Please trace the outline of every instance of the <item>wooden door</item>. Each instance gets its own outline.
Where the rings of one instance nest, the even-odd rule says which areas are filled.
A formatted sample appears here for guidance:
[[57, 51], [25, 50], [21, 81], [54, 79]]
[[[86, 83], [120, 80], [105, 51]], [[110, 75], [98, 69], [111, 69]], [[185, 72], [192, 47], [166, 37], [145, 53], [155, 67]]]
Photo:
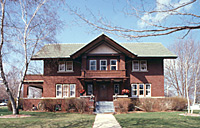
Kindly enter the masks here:
[[101, 84], [99, 85], [99, 89], [98, 98], [99, 96], [98, 100], [101, 101], [107, 101], [108, 99], [108, 86], [105, 84]]

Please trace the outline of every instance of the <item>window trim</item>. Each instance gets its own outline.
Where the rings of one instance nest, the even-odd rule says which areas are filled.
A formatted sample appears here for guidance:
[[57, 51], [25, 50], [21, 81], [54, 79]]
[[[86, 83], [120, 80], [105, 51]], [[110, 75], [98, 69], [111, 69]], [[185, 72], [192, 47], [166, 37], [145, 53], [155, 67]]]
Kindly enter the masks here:
[[[58, 71], [56, 72], [60, 73], [73, 72], [73, 61], [59, 61], [58, 64]], [[72, 70], [67, 70], [67, 62], [72, 62]], [[60, 63], [61, 63], [64, 62], [64, 70], [60, 70]]]
[[[147, 60], [132, 60], [132, 72], [148, 72], [148, 67]], [[134, 61], [138, 61], [139, 67], [139, 69], [137, 70], [134, 69]], [[142, 70], [141, 66], [141, 62], [144, 61], [145, 61], [146, 65], [146, 69], [144, 70]]]
[[[138, 97], [138, 84], [131, 84], [131, 96], [134, 97]], [[134, 89], [135, 92], [136, 90], [136, 95], [133, 95], [133, 87], [135, 85], [136, 85], [136, 89]]]
[[[138, 96], [140, 97], [144, 97], [144, 92], [145, 94], [144, 90], [145, 86], [144, 85], [146, 84], [137, 84], [139, 85], [138, 88], [139, 93]], [[143, 90], [143, 95], [140, 95], [140, 90]], [[143, 85], [143, 89], [140, 89], [140, 85]]]
[[[63, 97], [62, 92], [62, 84], [56, 84], [56, 98], [60, 98]], [[61, 85], [59, 86], [61, 86], [61, 96], [57, 96], [58, 92], [57, 94], [58, 89], [57, 91], [57, 86]]]
[[[139, 60], [133, 60], [132, 63], [132, 71], [139, 71], [140, 69], [140, 64]], [[136, 69], [138, 70], [134, 69], [134, 62], [138, 62], [138, 69]]]
[[[111, 71], [115, 71], [118, 70], [118, 65], [117, 67], [118, 63], [117, 59], [110, 59], [110, 69]], [[111, 65], [111, 61], [114, 61], [112, 60], [116, 61], [116, 65]], [[112, 68], [112, 66], [116, 66], [116, 70], [112, 70], [111, 66]]]
[[[61, 72], [65, 72], [66, 67], [65, 62], [66, 61], [61, 61], [59, 62], [58, 71]], [[61, 64], [62, 63], [64, 63], [64, 70], [60, 70]]]
[[[147, 60], [141, 60], [140, 59], [140, 65], [139, 63], [140, 71], [147, 71]], [[142, 64], [141, 63], [143, 61], [146, 63], [146, 69], [144, 70], [141, 68]]]
[[[119, 84], [114, 84], [114, 94], [119, 94], [120, 93], [119, 89], [120, 91], [119, 87], [120, 88]], [[118, 87], [118, 93], [115, 93], [115, 85], [119, 86]]]
[[[73, 61], [66, 61], [65, 64], [66, 68], [65, 66], [65, 71], [68, 72], [72, 72], [73, 70]], [[68, 62], [72, 62], [72, 70], [67, 70], [68, 65], [67, 64]]]
[[[145, 93], [146, 97], [151, 97], [151, 88], [151, 84], [147, 83], [146, 85], [145, 83]], [[149, 85], [150, 87], [150, 89], [148, 89], [150, 91], [150, 95], [147, 95], [146, 91], [147, 92], [147, 85]]]
[[[105, 71], [105, 70], [101, 70], [101, 68], [102, 66], [106, 66], [106, 70], [107, 70], [107, 60], [105, 59], [101, 60], [100, 61], [100, 69], [101, 71]], [[102, 61], [105, 61], [106, 63], [106, 65], [102, 65], [101, 64]]]
[[95, 70], [93, 70], [91, 71], [96, 71], [97, 69], [97, 61], [95, 60], [89, 60], [89, 70], [91, 70], [91, 63], [93, 61], [95, 61]]
[[[88, 95], [92, 95], [93, 93], [93, 84], [87, 84], [87, 93]], [[92, 93], [89, 93], [89, 85], [91, 85], [91, 87], [92, 87], [90, 91], [92, 91]]]

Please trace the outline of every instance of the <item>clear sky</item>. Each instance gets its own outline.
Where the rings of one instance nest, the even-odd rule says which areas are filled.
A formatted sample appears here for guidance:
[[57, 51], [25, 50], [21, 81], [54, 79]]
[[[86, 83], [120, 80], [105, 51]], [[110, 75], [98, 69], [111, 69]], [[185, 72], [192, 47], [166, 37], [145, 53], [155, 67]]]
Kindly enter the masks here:
[[[66, 10], [60, 12], [61, 16], [61, 17], [65, 22], [64, 26], [62, 31], [58, 33], [57, 40], [58, 38], [58, 43], [87, 43], [94, 39], [95, 38], [103, 32], [110, 37], [116, 41], [121, 43], [122, 42], [160, 42], [165, 46], [167, 47], [175, 41], [183, 37], [186, 32], [184, 31], [169, 35], [156, 37], [152, 37], [142, 38], [138, 40], [132, 39], [134, 40], [128, 40], [124, 38], [118, 37], [114, 35], [107, 33], [103, 31], [94, 31], [94, 28], [93, 28], [85, 23], [77, 17], [76, 16], [71, 14], [66, 7]], [[141, 21], [138, 21], [135, 17], [131, 16], [132, 17], [125, 16], [123, 10], [127, 9], [127, 1], [125, 0], [68, 0], [67, 3], [70, 7], [74, 9], [78, 9], [80, 13], [85, 15], [86, 18], [91, 19], [89, 16], [89, 11], [90, 11], [98, 17], [103, 16], [110, 22], [116, 25], [121, 26], [130, 27], [138, 29], [142, 28], [141, 27]], [[200, 3], [199, 1], [194, 4], [186, 8], [188, 10], [191, 12], [198, 13], [199, 11]], [[200, 32], [199, 30], [195, 30], [191, 31], [189, 36], [191, 36], [197, 40], [198, 40]], [[147, 6], [151, 7], [155, 6], [155, 1], [153, 0], [149, 0], [146, 5]], [[158, 0], [164, 3], [170, 3], [175, 4], [177, 0]], [[182, 21], [173, 17], [169, 17], [168, 19], [169, 23], [177, 22], [178, 20]], [[156, 20], [156, 18], [162, 19], [162, 15], [160, 16], [154, 17], [150, 20]], [[181, 0], [178, 2], [186, 2], [190, 0], [188, 0]], [[163, 22], [164, 24], [164, 20], [161, 20], [161, 24]], [[133, 5], [136, 6], [138, 5]]]

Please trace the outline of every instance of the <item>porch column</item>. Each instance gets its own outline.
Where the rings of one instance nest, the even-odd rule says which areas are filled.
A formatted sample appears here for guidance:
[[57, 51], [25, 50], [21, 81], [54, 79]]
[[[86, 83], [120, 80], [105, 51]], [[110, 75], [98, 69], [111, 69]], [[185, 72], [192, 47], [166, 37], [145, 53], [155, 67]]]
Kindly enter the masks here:
[[84, 77], [85, 77], [85, 73], [87, 65], [87, 56], [85, 55], [82, 56], [82, 61], [81, 72], [81, 76]]
[[122, 54], [120, 54], [120, 61], [119, 70], [125, 70], [125, 56]]

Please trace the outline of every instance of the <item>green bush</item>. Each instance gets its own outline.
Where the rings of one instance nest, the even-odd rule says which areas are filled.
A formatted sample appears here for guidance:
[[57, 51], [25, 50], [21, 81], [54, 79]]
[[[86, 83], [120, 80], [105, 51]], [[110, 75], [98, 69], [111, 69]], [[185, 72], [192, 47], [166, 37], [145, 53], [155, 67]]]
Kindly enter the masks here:
[[76, 112], [80, 112], [81, 113], [85, 112], [88, 106], [87, 105], [85, 100], [84, 99], [74, 98], [68, 98], [70, 99], [65, 99], [65, 103], [64, 107], [65, 105], [65, 109], [68, 113], [69, 112], [73, 110]]
[[[7, 104], [8, 110], [11, 111], [12, 111], [12, 107], [10, 99]], [[19, 102], [19, 109], [23, 109], [23, 99], [20, 99]], [[16, 104], [16, 100], [15, 98], [15, 102]]]

